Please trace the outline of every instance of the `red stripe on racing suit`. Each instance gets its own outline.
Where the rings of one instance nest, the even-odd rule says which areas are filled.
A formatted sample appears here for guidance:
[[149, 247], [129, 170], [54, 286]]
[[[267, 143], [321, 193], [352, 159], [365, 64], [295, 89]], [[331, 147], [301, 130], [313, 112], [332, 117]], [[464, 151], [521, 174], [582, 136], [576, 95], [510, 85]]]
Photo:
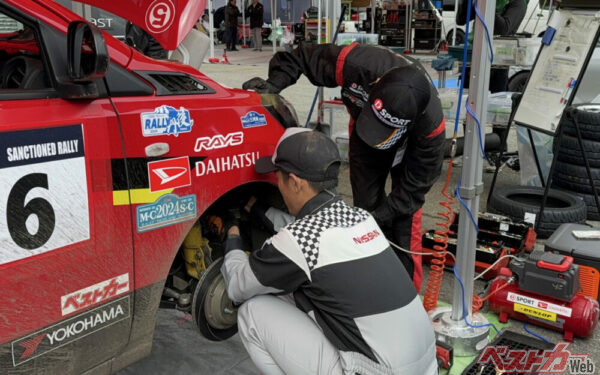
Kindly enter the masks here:
[[350, 51], [358, 45], [358, 44], [359, 43], [355, 42], [343, 48], [338, 56], [336, 64], [336, 81], [339, 86], [342, 86], [344, 82], [343, 81], [343, 69], [346, 58]]

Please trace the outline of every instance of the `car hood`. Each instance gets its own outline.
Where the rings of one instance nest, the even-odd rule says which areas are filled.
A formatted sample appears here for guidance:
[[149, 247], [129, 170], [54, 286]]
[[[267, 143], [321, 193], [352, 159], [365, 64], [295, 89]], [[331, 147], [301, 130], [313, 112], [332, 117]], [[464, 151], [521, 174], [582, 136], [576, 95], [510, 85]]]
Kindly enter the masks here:
[[147, 31], [152, 36], [167, 50], [174, 50], [188, 34], [191, 29], [197, 22], [206, 5], [206, 0], [73, 0], [78, 2], [91, 5], [95, 7], [103, 9], [127, 20]]

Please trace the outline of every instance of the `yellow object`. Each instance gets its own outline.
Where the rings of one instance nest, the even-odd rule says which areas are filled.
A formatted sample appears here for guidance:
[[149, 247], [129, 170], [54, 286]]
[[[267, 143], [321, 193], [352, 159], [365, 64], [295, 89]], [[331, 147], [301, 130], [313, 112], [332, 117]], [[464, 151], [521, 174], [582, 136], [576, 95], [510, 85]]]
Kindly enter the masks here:
[[539, 309], [531, 307], [517, 303], [514, 303], [514, 311], [522, 313], [533, 317], [555, 322], [557, 317], [556, 313], [554, 313]]
[[113, 206], [134, 204], [151, 203], [156, 201], [161, 196], [172, 192], [174, 189], [169, 189], [158, 192], [151, 193], [149, 187], [144, 189], [117, 190], [113, 191]]
[[196, 223], [186, 237], [183, 243], [183, 255], [186, 267], [186, 270], [189, 276], [199, 279], [200, 273], [206, 270], [207, 266], [210, 262], [210, 257], [212, 249], [210, 248], [208, 240], [202, 236], [202, 231], [200, 223]]

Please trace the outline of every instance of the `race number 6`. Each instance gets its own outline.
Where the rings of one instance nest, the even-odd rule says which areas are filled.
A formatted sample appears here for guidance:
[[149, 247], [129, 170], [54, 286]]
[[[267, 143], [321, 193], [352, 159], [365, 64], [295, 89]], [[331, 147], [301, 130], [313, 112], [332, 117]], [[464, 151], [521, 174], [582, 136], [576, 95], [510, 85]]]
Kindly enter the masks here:
[[[11, 237], [16, 244], [22, 248], [31, 250], [43, 246], [50, 238], [54, 230], [56, 222], [55, 213], [51, 204], [46, 200], [40, 197], [34, 198], [25, 204], [25, 200], [28, 193], [35, 188], [41, 188], [48, 189], [48, 178], [47, 174], [39, 173], [33, 173], [20, 178], [15, 184], [11, 190], [8, 197], [6, 214], [8, 230]], [[35, 233], [30, 233], [27, 227], [27, 220], [32, 215], [37, 216], [38, 226]]]

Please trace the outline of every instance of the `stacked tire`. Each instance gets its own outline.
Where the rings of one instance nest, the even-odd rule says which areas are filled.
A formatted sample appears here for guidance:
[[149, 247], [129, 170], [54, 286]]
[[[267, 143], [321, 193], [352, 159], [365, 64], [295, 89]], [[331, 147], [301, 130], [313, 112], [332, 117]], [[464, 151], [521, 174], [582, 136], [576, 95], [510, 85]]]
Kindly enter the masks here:
[[[554, 150], [557, 154], [557, 160], [553, 177], [553, 187], [576, 194], [584, 203], [587, 208], [587, 220], [600, 220], [600, 214], [596, 205], [590, 181], [586, 169], [584, 160], [578, 140], [575, 122], [568, 114], [562, 118], [563, 133], [560, 139], [556, 139]], [[583, 145], [597, 191], [600, 195], [600, 104], [582, 104], [574, 107], [578, 110], [572, 114], [577, 117]]]

